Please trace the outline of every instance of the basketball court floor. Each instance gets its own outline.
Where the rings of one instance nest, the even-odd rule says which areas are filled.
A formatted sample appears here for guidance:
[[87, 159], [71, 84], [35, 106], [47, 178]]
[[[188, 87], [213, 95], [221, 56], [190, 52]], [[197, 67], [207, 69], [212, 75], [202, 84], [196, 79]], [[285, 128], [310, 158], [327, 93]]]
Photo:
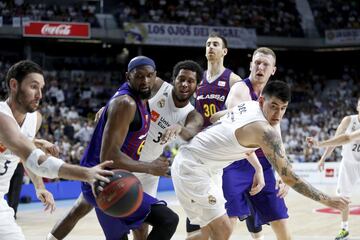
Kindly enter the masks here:
[[[289, 224], [294, 240], [332, 240], [339, 230], [340, 222], [340, 215], [328, 209], [322, 205], [304, 197], [291, 190], [286, 200], [289, 210]], [[41, 203], [20, 204], [18, 215], [18, 223], [22, 228], [27, 239], [30, 240], [38, 240], [45, 239], [47, 234], [58, 219], [68, 211], [74, 201], [75, 200], [57, 201], [57, 208], [54, 214], [44, 213]], [[73, 240], [101, 240], [105, 239], [96, 218], [95, 212], [93, 211], [78, 223], [74, 229], [66, 239]], [[171, 208], [179, 214], [180, 218], [180, 222], [177, 231], [172, 239], [177, 240], [182, 240], [186, 238], [185, 223], [185, 215], [175, 196], [175, 192], [161, 192], [158, 199], [165, 199]], [[350, 226], [351, 240], [360, 240], [360, 193], [358, 190], [352, 199], [351, 208], [352, 214], [349, 221]], [[245, 223], [238, 223], [231, 238], [232, 240], [239, 239], [249, 240], [250, 238], [247, 232]], [[269, 226], [264, 226], [265, 235], [267, 240], [274, 240], [276, 239]], [[319, 186], [319, 188], [330, 194], [334, 193], [334, 187], [324, 186]], [[320, 210], [326, 213], [315, 211]]]

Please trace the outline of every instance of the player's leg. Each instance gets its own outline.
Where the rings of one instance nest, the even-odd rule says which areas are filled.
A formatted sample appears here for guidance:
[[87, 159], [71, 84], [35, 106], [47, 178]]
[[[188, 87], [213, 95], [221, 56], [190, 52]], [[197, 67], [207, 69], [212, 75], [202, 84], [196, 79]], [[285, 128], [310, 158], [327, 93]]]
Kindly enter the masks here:
[[[134, 174], [140, 181], [142, 185], [144, 193], [145, 192], [156, 199], [158, 185], [159, 181], [159, 177], [157, 176], [152, 175], [144, 173], [134, 173]], [[141, 227], [132, 231], [133, 233], [134, 240], [146, 240], [148, 235], [149, 228], [148, 224], [144, 223], [143, 223]]]
[[48, 236], [47, 240], [56, 240], [64, 239], [71, 231], [80, 219], [82, 218], [90, 212], [93, 208], [90, 204], [86, 201], [81, 193], [70, 211], [61, 219], [57, 222], [51, 231], [51, 232]]
[[0, 239], [13, 240], [25, 240], [25, 238], [20, 227], [19, 227], [15, 221], [13, 209], [9, 207], [6, 201], [2, 198], [0, 201]]
[[133, 236], [134, 239], [132, 240], [146, 240], [148, 236], [149, 226], [147, 223], [143, 223], [140, 227], [140, 228], [132, 230]]
[[24, 174], [24, 168], [22, 163], [18, 163], [18, 164], [12, 177], [10, 181], [9, 192], [8, 190], [7, 199], [8, 204], [14, 211], [14, 216], [16, 220], [17, 209], [19, 204], [20, 199], [20, 195], [22, 187], [23, 180]]
[[[342, 160], [340, 164], [339, 175], [337, 186], [337, 194], [340, 196], [350, 198], [355, 184], [359, 178], [360, 174], [356, 171], [360, 170], [359, 165], [356, 163], [349, 162], [343, 159]], [[341, 224], [341, 228], [338, 234], [335, 239], [340, 240], [347, 239], [350, 233], [349, 230], [348, 217], [349, 219], [349, 210], [348, 208], [342, 212], [341, 216], [342, 220]]]
[[[191, 224], [189, 219], [187, 217], [186, 220], [186, 229], [187, 235], [189, 239], [194, 239], [189, 237], [193, 236], [200, 235], [201, 235], [201, 229], [199, 225], [195, 225]], [[198, 238], [193, 238], [196, 239]]]
[[277, 240], [292, 240], [290, 230], [288, 226], [288, 220], [286, 219], [280, 219], [282, 220], [278, 220], [270, 222], [271, 227], [275, 234], [277, 238]]
[[163, 204], [157, 204], [151, 206], [151, 210], [150, 213], [145, 220], [145, 222], [150, 224], [151, 226], [152, 224], [152, 229], [147, 238], [149, 240], [164, 240], [168, 239], [170, 240], [174, 233], [175, 233], [179, 220], [179, 219], [178, 215], [165, 205]]
[[233, 230], [233, 226], [231, 221], [227, 215], [222, 215], [224, 216], [219, 217], [212, 221], [207, 225], [209, 228], [209, 230], [210, 238], [214, 240], [225, 240], [229, 239], [231, 234]]
[[241, 160], [236, 162], [235, 162], [224, 169], [222, 179], [223, 177], [223, 188], [224, 196], [227, 202], [226, 202], [225, 206], [227, 213], [230, 217], [238, 217], [240, 221], [246, 220], [246, 224], [247, 228], [253, 239], [262, 239], [263, 235], [261, 225], [257, 226], [255, 224], [255, 218], [251, 215], [253, 215], [251, 203], [247, 198], [247, 196], [252, 184], [254, 172], [254, 168], [246, 161]]

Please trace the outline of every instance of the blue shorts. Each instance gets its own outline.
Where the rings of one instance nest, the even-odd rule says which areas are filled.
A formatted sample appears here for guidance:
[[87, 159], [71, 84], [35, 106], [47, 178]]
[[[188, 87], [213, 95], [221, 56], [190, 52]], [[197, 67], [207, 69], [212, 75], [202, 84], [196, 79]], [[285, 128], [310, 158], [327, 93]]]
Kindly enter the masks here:
[[95, 207], [97, 217], [100, 224], [106, 237], [106, 240], [117, 240], [124, 236], [125, 234], [129, 234], [131, 229], [135, 229], [139, 228], [149, 214], [151, 209], [151, 205], [158, 204], [167, 204], [164, 202], [152, 197], [144, 192], [142, 202], [140, 206], [134, 213], [127, 217], [122, 218], [118, 218], [110, 216], [106, 214], [97, 207], [96, 201], [91, 189], [90, 185], [86, 183], [81, 183], [82, 192], [84, 197], [91, 205]]
[[277, 197], [278, 190], [276, 188], [276, 180], [271, 165], [265, 157], [258, 157], [260, 162], [263, 167], [265, 182], [265, 187], [257, 194], [251, 197], [249, 193], [252, 185], [253, 177], [255, 171], [251, 164], [246, 160], [242, 160], [235, 162], [224, 169], [223, 174], [223, 192], [226, 200], [225, 207], [229, 216], [232, 217], [236, 216], [241, 220], [246, 219], [249, 215], [253, 215], [255, 222], [255, 228], [273, 221], [288, 218], [287, 209], [284, 199]]

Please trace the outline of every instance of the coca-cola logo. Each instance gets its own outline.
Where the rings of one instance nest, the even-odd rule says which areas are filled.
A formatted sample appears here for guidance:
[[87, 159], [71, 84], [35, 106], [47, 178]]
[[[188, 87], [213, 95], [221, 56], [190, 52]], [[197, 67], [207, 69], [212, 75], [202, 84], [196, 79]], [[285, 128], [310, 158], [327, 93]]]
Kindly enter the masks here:
[[61, 24], [57, 26], [50, 26], [50, 24], [45, 24], [41, 29], [41, 34], [48, 35], [62, 35], [66, 36], [70, 34], [71, 29], [71, 25]]

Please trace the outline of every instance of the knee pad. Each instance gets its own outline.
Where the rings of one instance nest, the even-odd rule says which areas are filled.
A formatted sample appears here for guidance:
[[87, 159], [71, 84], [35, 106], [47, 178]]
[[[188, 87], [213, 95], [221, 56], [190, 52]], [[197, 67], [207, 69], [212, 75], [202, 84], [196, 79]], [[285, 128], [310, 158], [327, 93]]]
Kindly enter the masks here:
[[253, 216], [249, 216], [246, 220], [246, 223], [248, 231], [252, 233], [257, 233], [262, 231], [262, 227], [261, 225], [259, 226], [255, 226], [255, 220]]
[[201, 229], [200, 225], [195, 225], [191, 224], [189, 219], [187, 217], [186, 220], [186, 229], [187, 233], [189, 233], [197, 231]]

